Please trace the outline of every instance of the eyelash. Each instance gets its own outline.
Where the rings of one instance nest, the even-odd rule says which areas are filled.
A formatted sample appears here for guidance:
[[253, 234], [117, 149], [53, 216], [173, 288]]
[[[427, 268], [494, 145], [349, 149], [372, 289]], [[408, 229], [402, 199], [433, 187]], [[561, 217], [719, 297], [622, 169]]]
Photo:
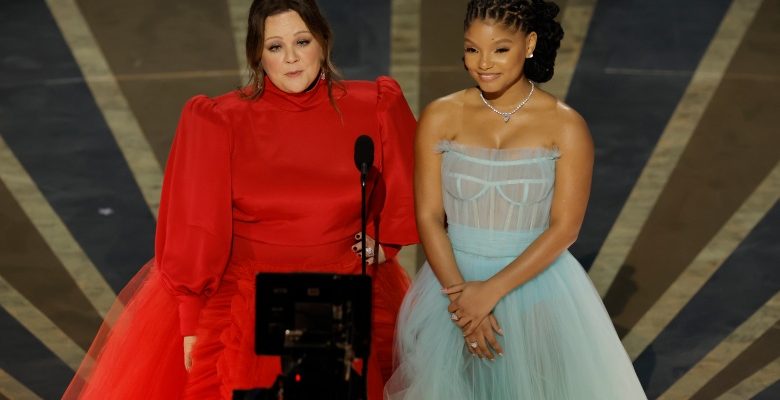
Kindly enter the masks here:
[[[301, 47], [305, 47], [311, 43], [311, 40], [305, 39], [301, 39], [296, 42], [297, 45]], [[268, 50], [272, 52], [277, 52], [282, 46], [278, 44], [272, 44], [272, 45], [268, 47]]]
[[[505, 53], [510, 51], [510, 49], [508, 48], [499, 48], [494, 51], [497, 53]], [[476, 49], [471, 47], [467, 47], [465, 50], [466, 53], [477, 53], [478, 51]]]

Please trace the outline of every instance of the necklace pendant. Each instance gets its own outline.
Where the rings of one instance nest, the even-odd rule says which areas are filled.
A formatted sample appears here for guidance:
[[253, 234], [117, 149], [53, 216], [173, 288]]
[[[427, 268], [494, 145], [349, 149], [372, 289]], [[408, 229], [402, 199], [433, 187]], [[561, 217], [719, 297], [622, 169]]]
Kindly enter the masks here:
[[510, 116], [508, 115], [504, 115], [506, 116], [503, 116], [504, 123], [508, 123], [510, 119]]

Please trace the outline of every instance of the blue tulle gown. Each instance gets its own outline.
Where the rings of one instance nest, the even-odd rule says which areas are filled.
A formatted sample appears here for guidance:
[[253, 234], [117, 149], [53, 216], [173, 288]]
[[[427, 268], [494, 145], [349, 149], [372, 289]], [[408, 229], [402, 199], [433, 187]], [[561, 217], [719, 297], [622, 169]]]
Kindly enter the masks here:
[[[396, 348], [396, 369], [385, 390], [385, 399], [392, 400], [621, 400], [646, 399], [631, 363], [618, 337], [602, 302], [583, 268], [568, 251], [564, 251], [544, 272], [507, 295], [495, 306], [494, 314], [504, 330], [504, 336], [499, 338], [505, 354], [492, 362], [474, 357], [467, 351], [461, 331], [449, 318], [447, 297], [441, 293], [441, 286], [426, 262], [412, 288], [405, 298], [399, 317]], [[512, 261], [548, 227], [558, 151], [549, 149], [529, 148], [499, 150], [465, 146], [445, 140], [438, 148], [442, 153], [442, 179], [448, 234], [459, 269], [466, 280], [486, 280]]]

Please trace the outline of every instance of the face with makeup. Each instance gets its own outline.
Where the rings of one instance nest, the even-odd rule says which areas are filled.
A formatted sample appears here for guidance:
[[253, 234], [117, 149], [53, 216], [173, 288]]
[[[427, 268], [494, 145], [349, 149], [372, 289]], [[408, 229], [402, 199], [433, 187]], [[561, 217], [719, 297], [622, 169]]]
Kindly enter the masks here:
[[514, 31], [508, 28], [503, 24], [490, 20], [475, 19], [470, 25], [464, 34], [464, 64], [468, 72], [477, 83], [482, 91], [488, 93], [502, 93], [522, 78], [525, 59], [531, 55], [536, 44], [537, 36], [535, 32], [526, 33], [520, 29]]
[[319, 76], [324, 57], [322, 47], [298, 13], [294, 11], [287, 11], [266, 18], [264, 25], [264, 43], [260, 61], [263, 69], [273, 84], [282, 91], [289, 93], [299, 93], [305, 91]]

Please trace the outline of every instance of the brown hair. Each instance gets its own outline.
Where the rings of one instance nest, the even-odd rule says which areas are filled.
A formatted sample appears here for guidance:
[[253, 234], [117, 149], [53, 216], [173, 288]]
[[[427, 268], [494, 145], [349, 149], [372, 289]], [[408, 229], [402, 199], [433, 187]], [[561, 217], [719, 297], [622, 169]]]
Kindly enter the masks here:
[[332, 62], [333, 34], [327, 21], [322, 14], [315, 0], [254, 0], [250, 8], [248, 20], [248, 28], [246, 40], [246, 54], [248, 65], [250, 69], [250, 81], [247, 90], [243, 91], [245, 98], [256, 99], [261, 96], [264, 90], [264, 81], [265, 73], [261, 64], [261, 55], [263, 50], [265, 18], [289, 11], [295, 11], [299, 15], [322, 48], [324, 57], [321, 68], [325, 79], [331, 104], [337, 108], [333, 94], [333, 84], [340, 86], [341, 77]]

